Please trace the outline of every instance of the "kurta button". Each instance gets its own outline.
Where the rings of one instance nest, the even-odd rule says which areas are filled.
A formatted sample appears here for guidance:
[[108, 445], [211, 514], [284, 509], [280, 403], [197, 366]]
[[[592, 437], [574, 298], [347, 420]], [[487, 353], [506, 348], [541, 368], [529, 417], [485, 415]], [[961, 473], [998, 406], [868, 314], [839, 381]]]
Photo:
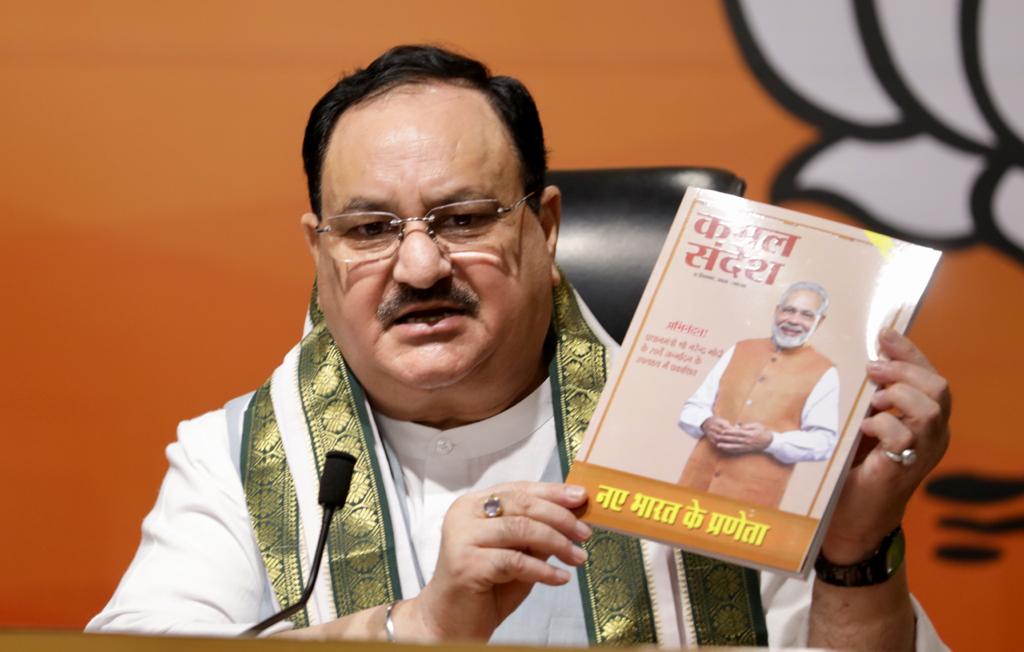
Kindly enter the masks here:
[[440, 455], [447, 455], [452, 452], [455, 446], [449, 439], [443, 438], [436, 441], [435, 446], [435, 452]]
[[752, 399], [747, 399], [745, 402], [746, 405], [750, 405], [753, 403]]

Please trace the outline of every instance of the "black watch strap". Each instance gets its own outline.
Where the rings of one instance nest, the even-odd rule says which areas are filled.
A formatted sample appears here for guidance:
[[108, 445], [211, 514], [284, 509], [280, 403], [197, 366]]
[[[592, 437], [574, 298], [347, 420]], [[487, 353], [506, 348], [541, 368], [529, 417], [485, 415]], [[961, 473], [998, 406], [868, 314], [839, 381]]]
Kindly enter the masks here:
[[817, 578], [831, 585], [847, 587], [861, 587], [879, 584], [886, 581], [895, 574], [904, 561], [905, 543], [902, 528], [898, 526], [884, 538], [875, 552], [865, 560], [849, 565], [840, 565], [832, 563], [820, 552], [814, 566]]

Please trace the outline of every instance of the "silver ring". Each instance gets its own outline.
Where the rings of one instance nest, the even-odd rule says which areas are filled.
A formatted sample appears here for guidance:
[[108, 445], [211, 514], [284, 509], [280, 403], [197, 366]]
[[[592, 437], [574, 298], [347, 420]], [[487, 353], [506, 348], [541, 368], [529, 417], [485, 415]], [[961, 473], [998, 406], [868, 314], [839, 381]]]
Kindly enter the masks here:
[[916, 462], [917, 458], [916, 451], [912, 448], [907, 448], [898, 453], [887, 450], [883, 451], [887, 458], [896, 463], [906, 466], [911, 466]]
[[483, 511], [486, 518], [493, 518], [501, 516], [503, 513], [503, 509], [500, 498], [496, 494], [491, 494], [483, 504]]

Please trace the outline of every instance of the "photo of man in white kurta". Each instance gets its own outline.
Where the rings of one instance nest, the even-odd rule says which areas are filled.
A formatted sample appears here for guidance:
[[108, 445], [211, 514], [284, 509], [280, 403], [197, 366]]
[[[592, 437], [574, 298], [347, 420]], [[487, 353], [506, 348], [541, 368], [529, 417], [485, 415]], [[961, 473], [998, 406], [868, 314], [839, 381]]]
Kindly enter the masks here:
[[786, 289], [774, 311], [771, 338], [743, 340], [727, 350], [683, 408], [677, 425], [698, 441], [683, 470], [679, 485], [754, 504], [778, 508], [796, 463], [828, 460], [838, 441], [839, 375], [832, 361], [806, 343], [825, 318], [830, 300], [825, 289], [814, 282], [797, 282]]

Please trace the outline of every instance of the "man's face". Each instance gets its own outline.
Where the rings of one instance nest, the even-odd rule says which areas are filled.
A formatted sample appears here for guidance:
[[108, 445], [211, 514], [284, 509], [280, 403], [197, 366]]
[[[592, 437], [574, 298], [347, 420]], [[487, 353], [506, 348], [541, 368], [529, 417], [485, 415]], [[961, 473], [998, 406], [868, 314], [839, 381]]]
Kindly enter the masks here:
[[[558, 189], [545, 189], [539, 216], [525, 204], [503, 218], [497, 246], [480, 255], [445, 253], [426, 232], [422, 221], [406, 224], [404, 240], [393, 258], [369, 265], [350, 265], [328, 255], [326, 235], [316, 235], [317, 216], [306, 214], [302, 220], [317, 264], [321, 306], [334, 339], [377, 408], [391, 417], [449, 426], [473, 421], [501, 411], [534, 388], [544, 376], [542, 350], [550, 319], [552, 286], [558, 279], [553, 265], [559, 206]], [[509, 135], [485, 97], [475, 90], [444, 84], [406, 85], [347, 110], [339, 119], [326, 151], [322, 181], [322, 215], [326, 217], [354, 209], [389, 211], [403, 217], [421, 216], [436, 206], [469, 199], [492, 198], [509, 207], [524, 195], [519, 162]]]
[[820, 321], [818, 315], [821, 305], [821, 298], [817, 293], [810, 290], [799, 290], [791, 293], [781, 304], [776, 307], [773, 325], [773, 339], [778, 347], [786, 349], [802, 346], [809, 338]]

